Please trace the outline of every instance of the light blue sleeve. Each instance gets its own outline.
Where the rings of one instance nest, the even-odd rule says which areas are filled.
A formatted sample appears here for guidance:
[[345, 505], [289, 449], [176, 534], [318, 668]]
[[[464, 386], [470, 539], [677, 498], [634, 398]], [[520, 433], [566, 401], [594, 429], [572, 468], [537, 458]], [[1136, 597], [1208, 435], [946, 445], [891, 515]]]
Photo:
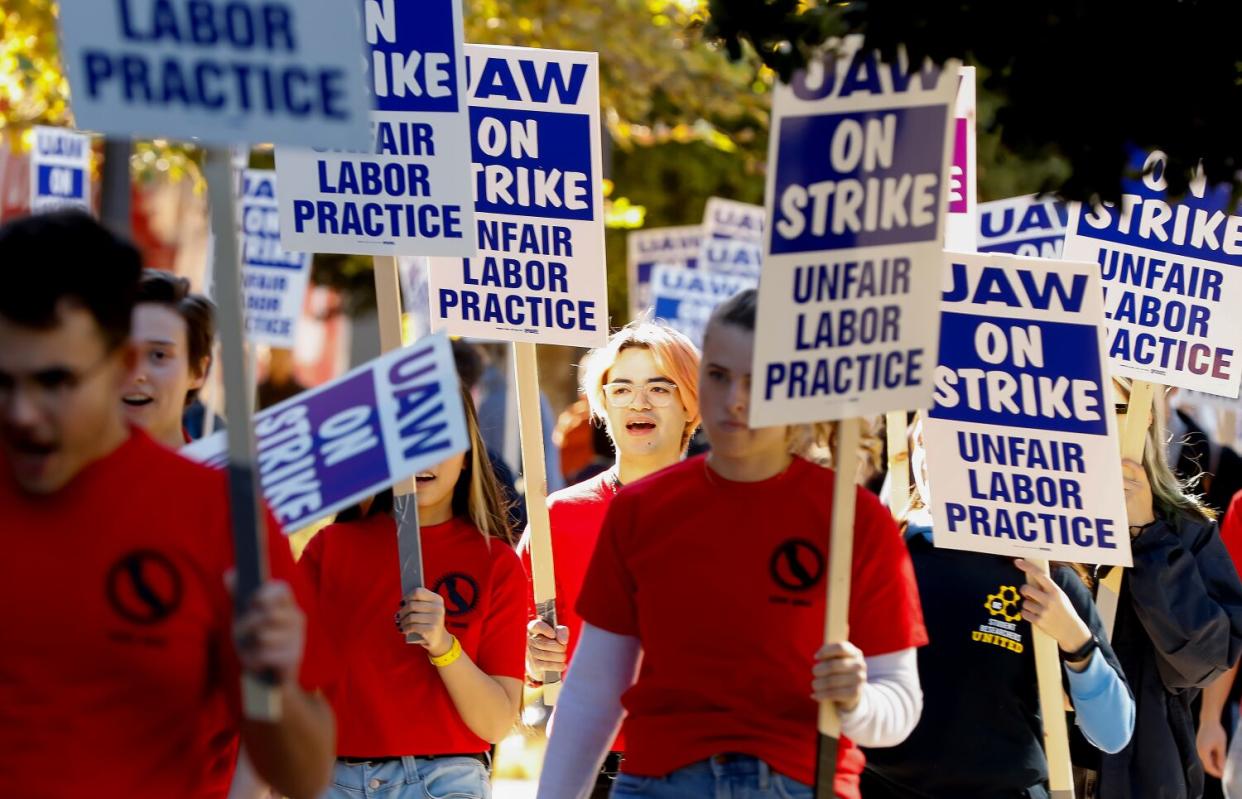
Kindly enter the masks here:
[[1066, 667], [1072, 702], [1076, 713], [1076, 723], [1088, 741], [1105, 753], [1117, 753], [1130, 742], [1135, 723], [1135, 703], [1124, 682], [1098, 650], [1093, 655], [1086, 669], [1079, 673]]

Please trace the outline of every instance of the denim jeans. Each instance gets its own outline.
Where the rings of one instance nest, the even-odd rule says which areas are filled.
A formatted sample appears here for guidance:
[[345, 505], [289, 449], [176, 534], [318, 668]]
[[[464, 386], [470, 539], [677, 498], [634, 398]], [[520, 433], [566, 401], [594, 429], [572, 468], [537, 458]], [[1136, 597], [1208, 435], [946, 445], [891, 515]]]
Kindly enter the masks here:
[[612, 791], [612, 799], [624, 799], [628, 797], [649, 797], [653, 799], [679, 799], [685, 797], [701, 797], [705, 799], [810, 799], [813, 794], [812, 788], [771, 770], [765, 762], [754, 757], [742, 755], [715, 756], [687, 766], [662, 777], [645, 777], [622, 773], [617, 778]]
[[449, 757], [430, 759], [409, 756], [396, 760], [359, 764], [348, 764], [338, 760], [334, 767], [332, 784], [322, 799], [358, 799], [362, 797], [376, 797], [382, 799], [490, 799], [491, 789], [488, 772], [480, 761], [466, 757]]

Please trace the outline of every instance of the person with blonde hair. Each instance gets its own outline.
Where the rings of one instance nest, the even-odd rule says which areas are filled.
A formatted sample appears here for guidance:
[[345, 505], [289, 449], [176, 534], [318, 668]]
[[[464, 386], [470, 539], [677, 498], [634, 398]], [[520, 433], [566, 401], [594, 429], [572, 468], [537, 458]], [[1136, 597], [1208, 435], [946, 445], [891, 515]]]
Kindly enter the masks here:
[[[590, 352], [584, 360], [580, 378], [581, 391], [589, 405], [594, 422], [604, 425], [616, 453], [615, 465], [594, 477], [551, 494], [548, 499], [557, 593], [557, 629], [539, 619], [531, 603], [527, 655], [528, 679], [536, 683], [548, 672], [561, 674], [567, 667], [581, 631], [581, 620], [574, 607], [608, 507], [623, 485], [631, 484], [680, 461], [700, 421], [698, 398], [699, 350], [683, 334], [663, 324], [638, 319], [613, 334], [607, 344]], [[624, 742], [618, 735], [598, 777], [596, 790], [606, 797], [623, 756]], [[528, 540], [525, 536], [519, 550], [529, 563]]]
[[610, 505], [576, 608], [583, 621], [580, 644], [559, 702], [538, 794], [543, 799], [572, 799], [586, 795], [624, 716], [625, 755], [612, 797], [746, 796], [755, 799], [810, 798], [815, 777], [818, 701], [835, 703], [843, 726], [834, 784], [838, 796], [856, 799], [863, 759], [857, 745], [887, 746], [906, 738], [922, 710], [914, 648], [927, 643], [910, 560], [890, 515], [874, 496], [857, 487], [849, 615], [850, 641], [823, 645], [833, 485], [840, 476], [791, 452], [802, 444], [787, 425], [755, 429], [748, 424], [757, 293], [747, 289], [716, 308], [707, 326], [699, 380], [701, 411], [712, 451], [683, 461], [622, 490]]
[[[393, 799], [453, 796], [480, 799], [490, 796], [490, 746], [505, 737], [518, 717], [521, 697], [525, 578], [512, 544], [507, 514], [481, 438], [470, 395], [462, 389], [470, 449], [416, 475], [425, 586], [402, 597], [391, 490], [343, 514], [311, 540], [299, 563], [316, 592], [326, 634], [334, 645], [339, 678], [326, 692], [338, 718], [337, 759], [328, 799], [381, 795]], [[419, 645], [406, 644], [409, 632], [421, 635]]]
[[[1111, 643], [1136, 698], [1136, 727], [1129, 745], [1116, 754], [1085, 753], [1074, 760], [1084, 769], [1080, 781], [1096, 783], [1096, 795], [1104, 799], [1147, 797], [1194, 799], [1204, 794], [1204, 769], [1196, 750], [1196, 735], [1192, 706], [1202, 689], [1237, 663], [1242, 653], [1242, 586], [1219, 534], [1212, 513], [1175, 478], [1165, 458], [1163, 425], [1156, 418], [1148, 430], [1142, 463], [1123, 461], [1123, 474], [1133, 565], [1125, 571]], [[1128, 401], [1131, 384], [1127, 378], [1114, 378], [1120, 404]], [[1083, 571], [1092, 582], [1104, 573], [1088, 567]]]

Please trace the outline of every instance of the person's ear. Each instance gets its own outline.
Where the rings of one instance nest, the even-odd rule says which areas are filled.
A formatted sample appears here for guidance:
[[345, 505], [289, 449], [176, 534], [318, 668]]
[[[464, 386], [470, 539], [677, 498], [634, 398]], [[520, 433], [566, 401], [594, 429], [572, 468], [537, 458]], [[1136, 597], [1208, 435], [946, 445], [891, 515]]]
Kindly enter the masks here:
[[205, 384], [212, 362], [212, 357], [209, 355], [203, 357], [200, 361], [197, 369], [191, 369], [191, 379], [189, 387], [190, 390], [197, 390], [202, 388]]

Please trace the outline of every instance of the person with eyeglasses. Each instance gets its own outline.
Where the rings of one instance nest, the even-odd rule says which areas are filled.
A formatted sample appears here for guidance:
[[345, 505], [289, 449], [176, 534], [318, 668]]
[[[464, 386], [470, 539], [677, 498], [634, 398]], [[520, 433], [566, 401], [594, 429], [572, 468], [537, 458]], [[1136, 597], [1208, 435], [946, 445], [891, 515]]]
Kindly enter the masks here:
[[823, 644], [833, 485], [841, 477], [803, 457], [812, 441], [825, 442], [825, 426], [749, 427], [749, 408], [757, 297], [748, 289], [717, 306], [706, 327], [699, 386], [703, 423], [712, 446], [708, 456], [690, 458], [623, 489], [610, 505], [576, 606], [583, 623], [579, 645], [559, 701], [538, 792], [539, 799], [572, 799], [587, 795], [623, 717], [626, 753], [611, 797], [746, 797], [750, 799], [810, 799], [816, 769], [818, 700], [836, 703], [843, 728], [833, 786], [838, 797], [858, 799], [863, 757], [857, 746], [892, 746], [905, 738], [918, 720], [922, 702], [915, 650], [927, 642], [911, 561], [890, 515], [875, 496], [858, 487], [849, 612], [849, 642]]
[[[548, 500], [555, 570], [557, 630], [537, 618], [532, 599], [527, 644], [527, 679], [536, 683], [548, 672], [560, 674], [566, 670], [578, 640], [582, 622], [574, 609], [607, 509], [623, 485], [628, 485], [679, 462], [699, 424], [698, 385], [699, 351], [687, 337], [665, 325], [639, 319], [614, 333], [607, 344], [587, 354], [579, 380], [595, 421], [604, 424], [616, 453], [615, 465], [594, 477], [551, 494]], [[618, 735], [599, 773], [593, 796], [607, 796], [624, 754], [624, 740]], [[519, 546], [530, 574], [529, 530]]]
[[[272, 576], [237, 618], [229, 585], [234, 562], [225, 474], [182, 458], [126, 422], [121, 397], [138, 354], [129, 336], [141, 269], [139, 252], [83, 213], [66, 211], [21, 219], [0, 227], [0, 508], [0, 603], [8, 610], [0, 634], [0, 797], [165, 796], [218, 799], [228, 792], [239, 735], [260, 775], [287, 797], [316, 797], [331, 774], [335, 734], [331, 709], [312, 690], [327, 681], [313, 667], [303, 668], [308, 600], [277, 522], [267, 516], [268, 557]], [[272, 724], [242, 718], [240, 680], [243, 671], [272, 676], [283, 714]]]

